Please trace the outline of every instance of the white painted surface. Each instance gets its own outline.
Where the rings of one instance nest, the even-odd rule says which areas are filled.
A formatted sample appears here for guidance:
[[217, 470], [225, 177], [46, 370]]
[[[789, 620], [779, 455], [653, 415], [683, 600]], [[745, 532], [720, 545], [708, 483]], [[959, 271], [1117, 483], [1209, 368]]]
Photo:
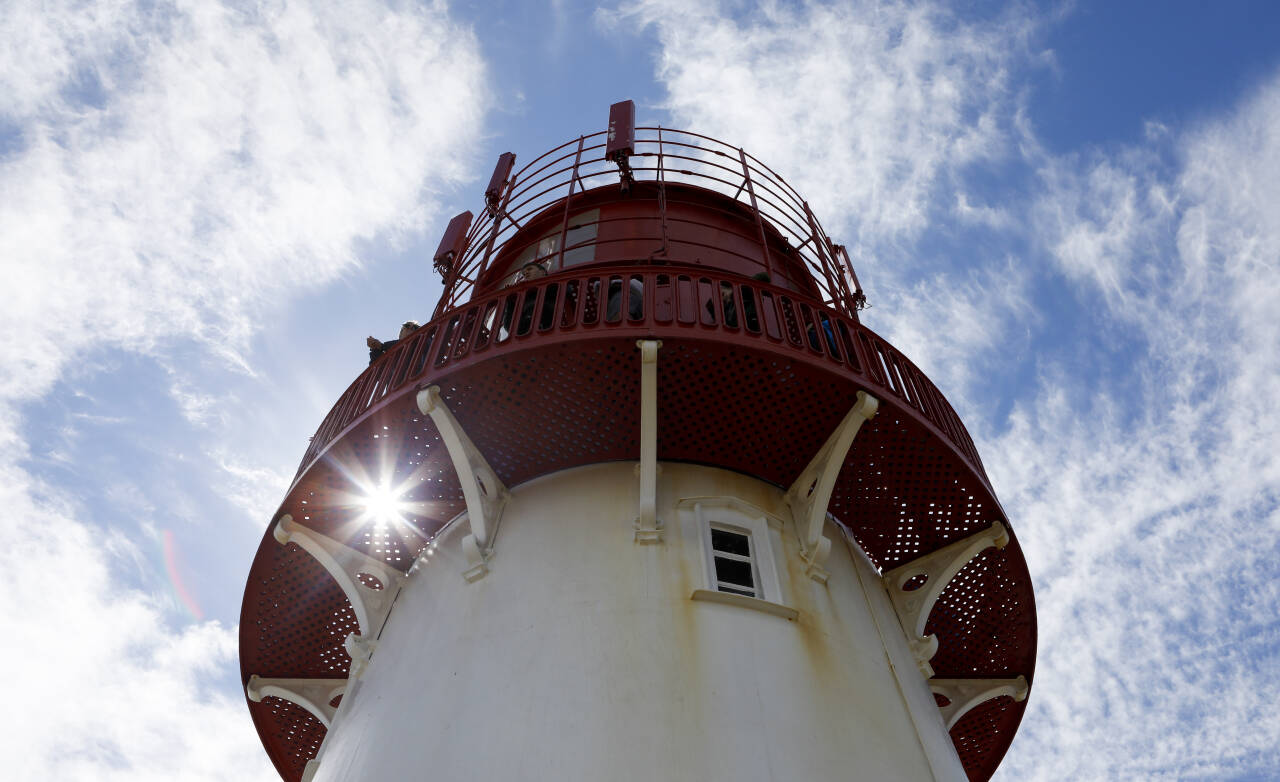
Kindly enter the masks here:
[[[345, 696], [322, 748], [315, 780], [636, 780], [753, 782], [767, 780], [962, 780], [964, 775], [928, 686], [917, 670], [879, 576], [834, 526], [825, 531], [834, 543], [825, 586], [805, 576], [797, 535], [781, 490], [750, 478], [710, 468], [664, 462], [657, 486], [657, 517], [669, 520], [663, 543], [639, 546], [633, 541], [639, 494], [634, 463], [614, 463], [566, 471], [512, 489], [486, 578], [468, 584], [459, 540], [470, 530], [459, 523], [442, 540], [437, 553], [406, 581], [364, 675]], [[732, 497], [773, 517], [766, 526], [781, 602], [799, 611], [795, 621], [759, 610], [690, 598], [695, 590], [707, 588], [703, 534], [694, 514], [677, 510], [680, 499]]]

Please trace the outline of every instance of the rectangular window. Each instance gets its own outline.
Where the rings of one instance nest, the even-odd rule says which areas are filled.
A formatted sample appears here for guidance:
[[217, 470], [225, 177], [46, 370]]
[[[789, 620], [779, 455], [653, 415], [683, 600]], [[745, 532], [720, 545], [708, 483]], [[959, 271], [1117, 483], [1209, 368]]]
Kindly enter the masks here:
[[718, 591], [759, 598], [751, 538], [750, 534], [713, 524], [710, 530], [715, 582]]
[[595, 241], [598, 236], [599, 209], [594, 209], [576, 215], [571, 218], [565, 238], [565, 250], [563, 258], [563, 268], [590, 262], [595, 259]]
[[594, 261], [599, 221], [599, 208], [580, 213], [570, 218], [564, 235], [565, 247], [562, 267], [560, 263], [560, 227], [556, 228], [522, 250], [509, 268], [504, 287], [525, 281], [522, 272], [526, 263], [535, 262], [541, 265], [547, 273], [554, 273], [564, 268]]
[[782, 520], [734, 497], [695, 497], [678, 501], [684, 534], [695, 533], [700, 542], [703, 578], [702, 586], [693, 590], [689, 599], [747, 608], [792, 620], [798, 619], [799, 611], [787, 604], [779, 574], [774, 548], [781, 545], [779, 535], [784, 528]]

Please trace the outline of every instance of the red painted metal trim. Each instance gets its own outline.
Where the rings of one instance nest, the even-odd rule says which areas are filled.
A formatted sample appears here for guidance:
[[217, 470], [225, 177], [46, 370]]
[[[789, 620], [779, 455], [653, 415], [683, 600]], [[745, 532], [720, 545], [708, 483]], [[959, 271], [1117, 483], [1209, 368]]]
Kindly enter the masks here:
[[[376, 410], [378, 402], [406, 385], [429, 383], [431, 375], [447, 367], [462, 368], [492, 352], [502, 353], [532, 345], [571, 342], [580, 336], [601, 329], [632, 337], [678, 338], [686, 328], [697, 328], [710, 338], [738, 342], [756, 349], [780, 351], [788, 358], [841, 366], [859, 378], [869, 392], [884, 400], [895, 401], [955, 450], [986, 483], [986, 473], [972, 440], [957, 415], [931, 381], [901, 353], [853, 317], [773, 285], [747, 279], [707, 273], [706, 269], [671, 266], [657, 268], [650, 266], [587, 268], [578, 273], [564, 273], [499, 291], [451, 311], [428, 324], [376, 361], [352, 385], [356, 394], [344, 393], [314, 435], [299, 467], [299, 475], [324, 452], [330, 442]], [[636, 277], [650, 293], [640, 305], [638, 319], [591, 317], [584, 311], [594, 296], [598, 308], [610, 309], [608, 284]], [[753, 310], [761, 326], [758, 332], [726, 324], [721, 296], [712, 294], [724, 285], [730, 285], [740, 320]], [[673, 298], [675, 312], [696, 312], [696, 321], [659, 319], [654, 307], [661, 288]], [[520, 317], [529, 309], [540, 317], [546, 315], [549, 327], [520, 333]], [[399, 359], [418, 353], [439, 331], [442, 337], [429, 347], [430, 359], [411, 361], [413, 371], [398, 371], [408, 365]], [[511, 295], [532, 296], [532, 303], [507, 301]], [[617, 311], [630, 314], [629, 301], [616, 303]], [[855, 340], [836, 339], [837, 334], [857, 335]], [[750, 309], [742, 298], [743, 291], [750, 293]], [[566, 313], [566, 300], [572, 300], [572, 311]], [[503, 329], [503, 316], [512, 321]], [[554, 288], [553, 300], [545, 294]], [[694, 287], [679, 284], [687, 279]], [[491, 332], [480, 338], [482, 328]]]

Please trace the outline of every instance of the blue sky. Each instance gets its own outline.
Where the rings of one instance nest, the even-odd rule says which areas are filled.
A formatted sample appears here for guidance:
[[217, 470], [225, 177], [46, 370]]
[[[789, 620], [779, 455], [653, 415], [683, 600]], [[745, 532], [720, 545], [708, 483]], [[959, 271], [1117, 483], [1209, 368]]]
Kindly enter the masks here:
[[427, 317], [439, 290], [427, 259], [450, 215], [476, 206], [496, 154], [511, 149], [523, 159], [604, 124], [608, 103], [634, 98], [640, 121], [686, 128], [745, 146], [806, 194], [830, 234], [849, 245], [872, 304], [865, 320], [910, 355], [945, 391], [969, 426], [1024, 547], [1036, 585], [1041, 642], [1033, 700], [998, 779], [1272, 779], [1280, 776], [1280, 619], [1280, 317], [1280, 7], [1264, 2], [1073, 3], [681, 2], [375, 2], [41, 4], [13, 0], [0, 18], [0, 396], [0, 607], [13, 712], [3, 737], [17, 777], [40, 779], [273, 779], [239, 694], [234, 642], [244, 579], [260, 536], [327, 407], [365, 364], [364, 336], [390, 336], [401, 319]]

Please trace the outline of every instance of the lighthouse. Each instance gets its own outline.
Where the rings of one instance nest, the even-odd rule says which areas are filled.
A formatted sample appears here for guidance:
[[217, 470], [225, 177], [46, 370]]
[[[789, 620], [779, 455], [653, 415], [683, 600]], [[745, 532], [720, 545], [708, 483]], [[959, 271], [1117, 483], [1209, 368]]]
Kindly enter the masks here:
[[633, 103], [612, 105], [607, 126], [518, 165], [514, 153], [500, 156], [481, 201], [449, 222], [432, 263], [444, 286], [431, 319], [389, 347], [339, 397], [310, 440], [295, 479], [268, 525], [249, 572], [240, 622], [240, 662], [248, 708], [268, 755], [284, 780], [708, 780], [986, 780], [993, 774], [1019, 726], [1033, 678], [1036, 640], [1033, 589], [1021, 549], [966, 429], [942, 393], [907, 357], [860, 321], [865, 298], [846, 249], [827, 235], [802, 194], [745, 149], [693, 132], [635, 125]]

